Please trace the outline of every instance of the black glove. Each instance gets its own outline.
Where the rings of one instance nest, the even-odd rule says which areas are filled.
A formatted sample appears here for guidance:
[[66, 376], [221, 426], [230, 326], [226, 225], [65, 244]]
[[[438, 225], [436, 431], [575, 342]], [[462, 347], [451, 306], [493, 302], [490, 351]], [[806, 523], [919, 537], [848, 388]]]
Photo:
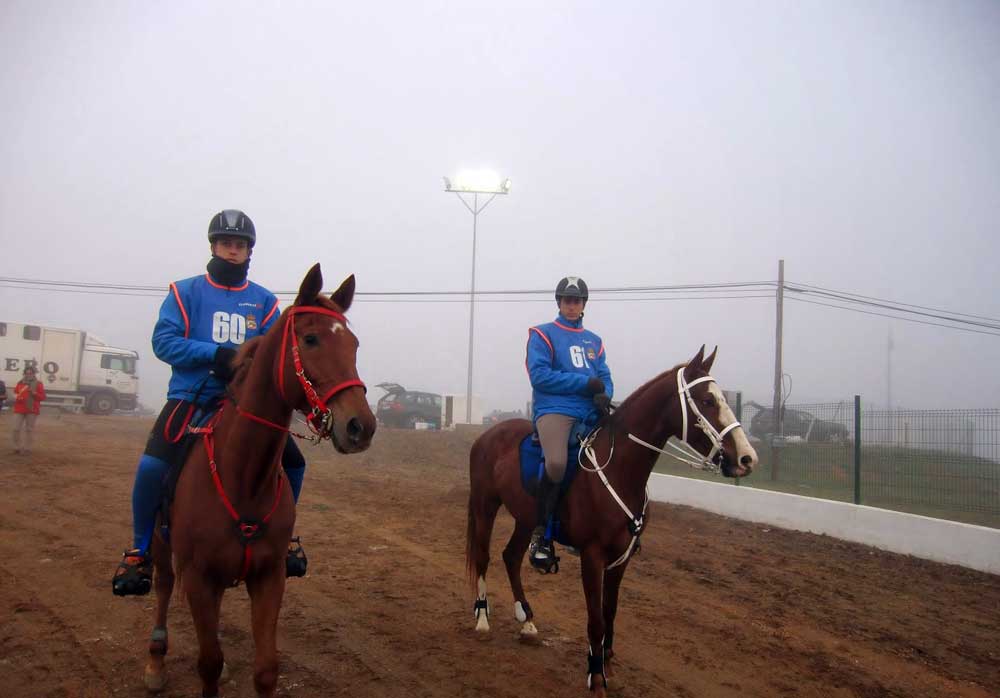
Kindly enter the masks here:
[[608, 416], [610, 413], [611, 398], [605, 392], [601, 392], [594, 395], [592, 399], [595, 405], [603, 416]]
[[227, 382], [233, 377], [234, 371], [232, 363], [236, 356], [237, 351], [229, 347], [221, 346], [215, 352], [213, 363], [213, 373], [220, 381]]
[[597, 377], [591, 377], [586, 384], [586, 389], [588, 393], [594, 395], [605, 392], [605, 387], [603, 381]]

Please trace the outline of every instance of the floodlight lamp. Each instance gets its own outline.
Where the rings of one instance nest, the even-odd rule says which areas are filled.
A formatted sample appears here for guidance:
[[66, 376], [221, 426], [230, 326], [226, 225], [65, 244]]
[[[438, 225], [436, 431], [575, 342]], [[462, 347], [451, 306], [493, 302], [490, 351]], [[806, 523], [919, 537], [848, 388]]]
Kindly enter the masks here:
[[446, 191], [472, 193], [505, 194], [509, 192], [510, 186], [510, 178], [502, 178], [494, 172], [489, 170], [465, 170], [456, 175], [454, 179], [445, 178]]

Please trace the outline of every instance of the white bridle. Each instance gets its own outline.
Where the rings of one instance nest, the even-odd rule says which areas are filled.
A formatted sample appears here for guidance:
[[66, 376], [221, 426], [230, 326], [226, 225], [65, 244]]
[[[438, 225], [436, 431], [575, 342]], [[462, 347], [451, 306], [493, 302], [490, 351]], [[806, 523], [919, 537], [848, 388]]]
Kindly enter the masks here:
[[[687, 450], [667, 441], [666, 445], [683, 455], [678, 455], [659, 448], [628, 432], [629, 439], [651, 450], [669, 456], [696, 468], [719, 473], [720, 465], [715, 458], [722, 453], [724, 436], [742, 425], [736, 420], [719, 431], [702, 415], [690, 392], [691, 388], [701, 383], [716, 382], [708, 374], [689, 383], [684, 380], [682, 368], [677, 371], [678, 394], [682, 415], [681, 441]], [[596, 473], [613, 498], [629, 519], [632, 538], [624, 553], [606, 568], [611, 569], [622, 564], [631, 557], [643, 528], [649, 500], [648, 486], [646, 489], [642, 511], [638, 517], [631, 511], [611, 485], [603, 471], [613, 458], [614, 442], [612, 433], [609, 455], [604, 464], [599, 464], [592, 445], [601, 429], [597, 428], [581, 441], [581, 449], [578, 456], [578, 463], [582, 469]], [[688, 408], [695, 417], [694, 422], [706, 435], [712, 444], [712, 448], [707, 456], [702, 456], [687, 441], [689, 420]], [[584, 455], [593, 467], [588, 467], [583, 461]]]
[[[703, 416], [691, 394], [691, 388], [701, 383], [715, 382], [713, 377], [706, 375], [687, 384], [683, 376], [683, 369], [678, 369], [677, 376], [678, 395], [682, 414], [681, 442], [686, 449], [668, 441], [665, 445], [682, 455], [677, 455], [648, 443], [630, 433], [628, 435], [629, 439], [651, 450], [670, 456], [695, 468], [718, 473], [721, 465], [716, 462], [716, 457], [721, 455], [724, 437], [733, 430], [741, 426], [740, 422], [735, 420], [720, 432]], [[688, 414], [689, 407], [695, 418], [695, 426], [702, 430], [713, 445], [708, 455], [703, 456], [692, 448], [687, 440], [689, 419]]]

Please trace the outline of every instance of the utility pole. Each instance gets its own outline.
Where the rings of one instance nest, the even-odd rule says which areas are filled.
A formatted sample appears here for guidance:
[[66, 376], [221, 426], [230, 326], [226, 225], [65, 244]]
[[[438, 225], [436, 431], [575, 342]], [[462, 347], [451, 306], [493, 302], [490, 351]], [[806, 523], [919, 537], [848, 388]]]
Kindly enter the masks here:
[[773, 399], [774, 433], [772, 437], [772, 459], [771, 480], [777, 480], [780, 461], [780, 440], [783, 434], [783, 421], [781, 412], [782, 390], [782, 350], [784, 271], [784, 260], [780, 259], [778, 269], [778, 283], [776, 293], [776, 341], [774, 387]]

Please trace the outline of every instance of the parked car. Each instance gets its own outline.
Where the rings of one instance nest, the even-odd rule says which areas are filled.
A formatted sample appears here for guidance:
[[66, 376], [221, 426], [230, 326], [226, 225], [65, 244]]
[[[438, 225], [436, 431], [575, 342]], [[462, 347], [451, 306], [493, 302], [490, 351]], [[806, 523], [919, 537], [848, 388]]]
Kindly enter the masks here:
[[[784, 409], [783, 426], [782, 430], [785, 437], [798, 437], [805, 441], [816, 442], [826, 442], [846, 440], [849, 436], [849, 429], [842, 424], [832, 421], [819, 419], [808, 412], [792, 409]], [[768, 408], [760, 408], [758, 412], [752, 416], [750, 427], [750, 434], [757, 438], [767, 440], [775, 431], [774, 409]]]
[[512, 419], [521, 419], [526, 417], [521, 411], [507, 411], [495, 410], [483, 418], [483, 424], [490, 426], [494, 425], [500, 422]]
[[442, 400], [441, 395], [423, 391], [409, 391], [397, 383], [381, 383], [376, 386], [386, 391], [386, 395], [380, 398], [376, 406], [376, 416], [380, 424], [390, 427], [403, 428], [415, 428], [419, 424], [428, 424], [431, 429], [439, 429], [441, 424]]

